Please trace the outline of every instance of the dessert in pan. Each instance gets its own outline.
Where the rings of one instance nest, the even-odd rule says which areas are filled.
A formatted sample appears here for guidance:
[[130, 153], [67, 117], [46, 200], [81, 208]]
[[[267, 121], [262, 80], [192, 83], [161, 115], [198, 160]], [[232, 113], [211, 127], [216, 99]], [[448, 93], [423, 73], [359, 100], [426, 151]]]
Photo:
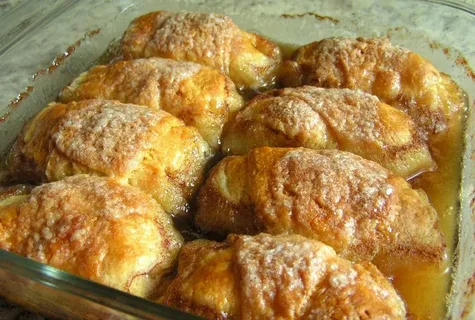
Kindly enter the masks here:
[[405, 113], [380, 101], [377, 97], [360, 91], [345, 89], [325, 89], [309, 86], [269, 91], [259, 95], [247, 104], [227, 126], [223, 136], [223, 150], [228, 154], [244, 154], [253, 148], [264, 146], [281, 147], [303, 147], [315, 149], [338, 149], [351, 152], [378, 163], [396, 174], [406, 178], [434, 169], [435, 164], [430, 154], [428, 144], [423, 138], [414, 121]]
[[354, 263], [337, 256], [332, 248], [319, 241], [311, 240], [298, 235], [277, 235], [260, 234], [256, 236], [231, 235], [222, 243], [206, 240], [197, 240], [186, 244], [180, 253], [178, 275], [158, 301], [212, 319], [230, 318], [259, 319], [405, 319], [406, 310], [403, 302], [387, 279], [370, 262]]
[[168, 58], [180, 61], [193, 61], [219, 70], [230, 77], [239, 89], [249, 89], [256, 90], [270, 86], [274, 82], [282, 56], [279, 47], [274, 43], [256, 34], [246, 32], [235, 25], [229, 17], [217, 14], [185, 13], [174, 13], [163, 11], [158, 11], [141, 16], [134, 20], [126, 31], [122, 40], [122, 52], [124, 59], [130, 59], [156, 57]]
[[336, 150], [315, 150], [303, 148], [274, 148], [264, 147], [251, 150], [247, 155], [224, 158], [211, 172], [199, 195], [196, 222], [200, 228], [221, 233], [255, 234], [262, 232], [273, 234], [294, 233], [319, 240], [333, 247], [340, 256], [356, 261], [375, 261], [385, 267], [399, 259], [406, 263], [412, 259], [437, 263], [443, 261], [445, 254], [445, 241], [440, 232], [437, 215], [424, 193], [413, 189], [404, 179], [389, 172], [376, 163], [347, 152]]
[[238, 93], [233, 82], [225, 75], [219, 71], [199, 64], [158, 58], [151, 58], [117, 62], [109, 65], [95, 67], [80, 76], [60, 93], [60, 101], [67, 102], [89, 99], [101, 99], [118, 100], [125, 103], [131, 103], [148, 106], [153, 109], [167, 111], [183, 121], [188, 125], [196, 128], [206, 141], [213, 149], [218, 150], [223, 126], [243, 105], [242, 97]]
[[447, 130], [453, 117], [463, 109], [463, 96], [460, 88], [446, 75], [438, 71], [431, 63], [415, 53], [404, 48], [392, 46], [387, 39], [344, 39], [335, 38], [323, 40], [306, 45], [297, 49], [290, 60], [283, 63], [281, 70], [282, 83], [286, 86], [300, 86], [306, 84], [327, 88], [345, 88], [361, 90], [375, 95], [384, 102], [406, 112], [418, 124], [421, 131], [430, 141]]
[[13, 147], [8, 160], [8, 165], [16, 179], [36, 182], [60, 180], [64, 177], [82, 173], [109, 176], [139, 188], [153, 196], [168, 214], [186, 214], [188, 204], [203, 179], [206, 166], [213, 154], [212, 150], [194, 127], [189, 127], [172, 115], [161, 110], [152, 110], [144, 106], [121, 103], [117, 101], [96, 99], [73, 102], [68, 104], [52, 103], [35, 116], [24, 128]]
[[[464, 110], [462, 92], [453, 81], [416, 53], [391, 45], [387, 39], [324, 39], [299, 48], [284, 62], [279, 46], [264, 37], [239, 29], [229, 17], [215, 14], [158, 11], [136, 18], [125, 32], [121, 44], [121, 55], [108, 65], [94, 66], [61, 91], [57, 102], [51, 103], [26, 124], [7, 158], [11, 181], [39, 185], [21, 192], [5, 191], [0, 200], [0, 247], [104, 284], [210, 319], [394, 319], [439, 317], [443, 313], [454, 234], [434, 190], [426, 185], [457, 169], [457, 156], [447, 162], [441, 146], [449, 142], [458, 143], [456, 132]], [[185, 242], [179, 231], [201, 238]], [[424, 302], [432, 300], [438, 306], [429, 311]], [[186, 228], [173, 222], [183, 218], [188, 220]]]
[[182, 236], [174, 227], [170, 217], [152, 197], [131, 186], [124, 185], [114, 179], [89, 175], [77, 175], [59, 181], [44, 184], [33, 189], [30, 193], [11, 196], [0, 201], [1, 210], [0, 221], [0, 239], [2, 248], [118, 289], [144, 297], [150, 296], [157, 287], [163, 276], [172, 269], [183, 242]]

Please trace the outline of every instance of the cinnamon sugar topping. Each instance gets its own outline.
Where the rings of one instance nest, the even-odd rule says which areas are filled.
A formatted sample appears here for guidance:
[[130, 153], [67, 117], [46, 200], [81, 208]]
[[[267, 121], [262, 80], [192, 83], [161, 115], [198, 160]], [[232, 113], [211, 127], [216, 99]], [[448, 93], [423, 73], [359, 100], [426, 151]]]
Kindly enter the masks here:
[[54, 134], [52, 139], [59, 151], [73, 160], [83, 164], [87, 163], [92, 169], [111, 174], [122, 174], [130, 171], [137, 167], [142, 158], [142, 152], [151, 146], [153, 134], [151, 129], [169, 114], [159, 111], [154, 112], [144, 107], [129, 105], [108, 101], [100, 101], [90, 106], [69, 112], [61, 119], [58, 131]]

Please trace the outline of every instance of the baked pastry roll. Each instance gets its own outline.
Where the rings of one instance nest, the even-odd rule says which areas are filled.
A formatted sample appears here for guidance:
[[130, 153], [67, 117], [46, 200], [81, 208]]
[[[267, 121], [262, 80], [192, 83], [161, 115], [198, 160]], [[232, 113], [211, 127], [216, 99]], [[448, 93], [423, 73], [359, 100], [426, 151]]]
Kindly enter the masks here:
[[250, 89], [257, 90], [272, 84], [276, 75], [277, 69], [282, 59], [279, 47], [272, 42], [256, 34], [246, 32], [238, 28], [229, 17], [218, 14], [182, 12], [178, 13], [163, 11], [159, 11], [146, 14], [135, 19], [124, 34], [121, 45], [122, 54], [124, 59], [130, 59], [156, 57], [169, 58], [175, 60], [196, 62], [220, 70], [231, 78], [239, 89]]
[[376, 95], [384, 102], [409, 114], [429, 138], [446, 130], [450, 124], [451, 119], [455, 113], [463, 108], [463, 95], [459, 87], [447, 76], [439, 71], [428, 61], [410, 50], [396, 46], [392, 46], [388, 39], [356, 39], [330, 38], [308, 44], [297, 49], [290, 61], [284, 62], [281, 72], [281, 81], [287, 86], [300, 86], [306, 84], [328, 88], [341, 88], [358, 89]]
[[154, 109], [163, 109], [184, 121], [187, 125], [196, 127], [200, 133], [211, 146], [216, 149], [219, 147], [221, 133], [224, 124], [236, 111], [242, 107], [242, 98], [237, 92], [234, 85], [230, 79], [219, 71], [198, 64], [187, 62], [179, 62], [167, 59], [153, 58], [118, 62], [113, 64], [97, 66], [82, 74], [61, 92], [59, 101], [68, 102], [89, 99], [106, 99], [149, 106]]
[[24, 256], [105, 285], [143, 297], [151, 295], [160, 285], [162, 277], [174, 267], [180, 249], [183, 243], [182, 236], [174, 227], [170, 217], [153, 198], [136, 188], [121, 184], [114, 179], [84, 175], [79, 175], [56, 182], [48, 183], [33, 189], [30, 194], [3, 197], [0, 201], [0, 248]]
[[409, 178], [435, 167], [428, 147], [411, 118], [403, 112], [379, 101], [377, 97], [362, 92], [345, 89], [324, 89], [308, 86], [294, 88], [289, 88], [263, 93], [249, 102], [226, 127], [223, 137], [222, 151], [231, 154], [245, 154], [252, 148], [265, 146], [278, 147], [305, 147], [315, 149], [339, 149], [352, 152], [370, 160], [377, 162], [394, 173], [405, 178]]
[[372, 261], [384, 272], [392, 272], [392, 267], [398, 267], [397, 262], [418, 262], [441, 266], [446, 254], [446, 246], [438, 224], [438, 217], [423, 191], [414, 189], [402, 178], [391, 173], [376, 163], [347, 152], [336, 150], [316, 150], [301, 148], [272, 148], [255, 148], [246, 155], [227, 157], [214, 167], [199, 194], [195, 222], [201, 229], [221, 235], [232, 233], [253, 235], [262, 232], [273, 234], [295, 233], [324, 242], [334, 248], [339, 255], [354, 261]]
[[275, 236], [261, 234], [254, 237], [231, 235], [222, 243], [205, 240], [197, 240], [186, 244], [180, 253], [178, 273], [159, 302], [211, 319], [405, 319], [405, 305], [392, 286], [378, 270], [369, 262], [354, 264], [337, 256], [332, 248], [318, 241], [310, 240], [298, 235], [281, 235]]
[[195, 128], [185, 126], [183, 122], [166, 112], [136, 105], [104, 100], [85, 100], [66, 104], [52, 103], [28, 122], [12, 148], [8, 161], [9, 170], [18, 180], [43, 181], [59, 180], [67, 176], [84, 173], [114, 177], [137, 187], [150, 194], [162, 205], [166, 212], [175, 215], [186, 213], [188, 206], [188, 202], [203, 180], [204, 172], [208, 162], [213, 155], [212, 150]]

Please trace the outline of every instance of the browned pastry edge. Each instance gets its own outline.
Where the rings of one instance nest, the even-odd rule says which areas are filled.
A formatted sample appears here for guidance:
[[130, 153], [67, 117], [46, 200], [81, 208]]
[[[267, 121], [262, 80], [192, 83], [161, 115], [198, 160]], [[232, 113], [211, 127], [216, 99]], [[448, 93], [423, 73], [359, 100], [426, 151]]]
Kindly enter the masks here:
[[280, 80], [287, 86], [300, 86], [306, 84], [328, 88], [344, 88], [357, 89], [374, 94], [386, 103], [402, 110], [409, 114], [420, 127], [428, 138], [432, 138], [446, 130], [451, 117], [464, 107], [462, 91], [455, 83], [437, 70], [430, 62], [408, 49], [392, 45], [387, 38], [373, 38], [367, 39], [359, 37], [355, 39], [345, 38], [329, 38], [307, 44], [297, 49], [289, 60], [284, 62], [279, 72]]
[[268, 91], [253, 98], [237, 114], [235, 118], [227, 123], [224, 130], [222, 149], [227, 154], [244, 154], [253, 148], [266, 146], [273, 147], [305, 147], [313, 149], [338, 149], [351, 152], [378, 163], [397, 174], [408, 179], [426, 171], [435, 170], [435, 163], [432, 159], [427, 144], [415, 123], [403, 112], [379, 101], [377, 97], [363, 92], [346, 89], [325, 89], [308, 86], [289, 88]]
[[403, 179], [392, 174], [377, 164], [352, 154], [336, 150], [314, 150], [302, 148], [255, 148], [245, 156], [227, 157], [212, 169], [198, 196], [198, 209], [194, 222], [204, 231], [223, 236], [230, 233], [255, 234], [262, 232], [274, 234], [289, 234], [294, 233], [322, 241], [331, 246], [343, 257], [356, 261], [376, 259], [387, 274], [391, 274], [395, 267], [406, 260], [443, 266], [447, 261], [445, 241], [439, 227], [437, 214], [423, 191], [415, 190]]
[[392, 286], [372, 264], [367, 262], [354, 264], [338, 257], [331, 248], [318, 241], [310, 240], [298, 235], [276, 235], [261, 234], [254, 236], [233, 235], [221, 243], [205, 240], [197, 240], [186, 244], [180, 254], [177, 275], [158, 302], [210, 319], [254, 319], [267, 318], [290, 319], [323, 319], [332, 318], [367, 319], [377, 317], [388, 319], [403, 319], [406, 313], [404, 304]]
[[139, 17], [134, 20], [124, 34], [121, 44], [121, 50], [125, 59], [158, 57], [197, 62], [220, 70], [229, 75], [239, 89], [259, 90], [273, 84], [282, 55], [278, 46], [270, 41], [256, 34], [246, 32], [238, 28], [229, 17], [217, 14], [183, 12], [175, 13], [164, 11], [156, 11]]
[[133, 294], [146, 297], [155, 291], [164, 274], [173, 268], [183, 239], [179, 232], [175, 230], [171, 219], [154, 199], [136, 188], [121, 183], [114, 179], [85, 175], [76, 175], [57, 182], [47, 183], [32, 189], [30, 194], [8, 198], [0, 202], [0, 248], [16, 253], [74, 274]]

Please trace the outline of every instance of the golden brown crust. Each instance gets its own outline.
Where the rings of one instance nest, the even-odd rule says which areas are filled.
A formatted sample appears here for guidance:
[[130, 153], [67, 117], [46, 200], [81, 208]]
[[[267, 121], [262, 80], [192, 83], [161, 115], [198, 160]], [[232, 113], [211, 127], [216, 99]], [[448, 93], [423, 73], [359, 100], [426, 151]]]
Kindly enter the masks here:
[[392, 174], [377, 164], [350, 153], [336, 150], [324, 150], [273, 148], [264, 147], [252, 150], [247, 155], [225, 158], [211, 172], [199, 195], [196, 224], [204, 230], [220, 234], [237, 233], [255, 234], [261, 232], [276, 234], [294, 233], [319, 240], [333, 247], [341, 256], [357, 261], [377, 259], [382, 267], [384, 261], [420, 261], [427, 263], [440, 264], [445, 257], [445, 242], [439, 228], [437, 214], [422, 191], [414, 190], [403, 179]]
[[281, 72], [281, 81], [288, 86], [299, 86], [305, 84], [328, 88], [341, 88], [358, 89], [376, 95], [384, 102], [408, 113], [428, 137], [445, 131], [452, 115], [463, 108], [463, 98], [461, 90], [446, 76], [440, 73], [431, 63], [415, 53], [403, 48], [391, 45], [388, 39], [357, 39], [329, 38], [300, 47], [294, 54], [291, 60], [284, 63]]
[[109, 286], [144, 297], [148, 296], [160, 282], [162, 275], [173, 267], [183, 241], [181, 235], [176, 231], [170, 218], [152, 198], [134, 187], [122, 185], [113, 179], [83, 175], [78, 175], [58, 182], [48, 183], [33, 189], [30, 195], [18, 197], [9, 203], [0, 203], [0, 248], [10, 251]]
[[181, 214], [187, 211], [188, 202], [203, 180], [204, 171], [208, 161], [212, 156], [212, 151], [194, 127], [187, 127], [178, 119], [163, 111], [150, 109], [146, 107], [104, 100], [85, 100], [77, 103], [73, 102], [66, 105], [53, 103], [27, 124], [15, 145], [9, 158], [9, 167], [20, 180], [23, 176], [24, 159], [30, 159], [32, 171], [41, 173], [46, 181], [59, 180], [67, 176], [83, 173], [112, 176], [138, 187], [151, 195], [171, 214]]
[[319, 242], [296, 235], [285, 235], [275, 236], [261, 234], [255, 237], [232, 235], [223, 243], [200, 240], [186, 244], [180, 254], [178, 274], [159, 301], [172, 306], [207, 318], [218, 319], [404, 319], [406, 313], [404, 304], [392, 286], [371, 263], [353, 264], [337, 256], [333, 249]]
[[272, 84], [279, 64], [281, 60], [281, 53], [279, 47], [270, 41], [258, 35], [241, 30], [234, 24], [230, 18], [219, 14], [193, 13], [188, 12], [172, 13], [164, 11], [159, 11], [146, 14], [134, 20], [126, 31], [122, 40], [122, 52], [125, 59], [159, 57], [182, 61], [193, 61], [217, 69], [230, 76], [238, 88], [258, 89]]
[[13, 179], [31, 182], [46, 182], [47, 179], [45, 175], [47, 159], [49, 155], [51, 136], [55, 129], [59, 120], [65, 115], [67, 111], [75, 107], [74, 105], [68, 106], [56, 103], [54, 108], [45, 108], [35, 115], [30, 121], [25, 124], [23, 129], [18, 137], [9, 154], [7, 160], [7, 165]]
[[160, 303], [164, 303], [186, 312], [193, 313], [211, 319], [227, 319], [239, 313], [240, 301], [238, 277], [237, 279], [233, 265], [234, 251], [231, 244], [225, 243], [219, 243], [202, 239], [190, 242], [183, 247], [180, 253], [177, 275], [173, 280], [159, 300]]
[[251, 100], [226, 126], [223, 137], [222, 151], [232, 154], [245, 154], [252, 148], [265, 146], [276, 147], [305, 147], [315, 149], [337, 149], [349, 151], [376, 162], [404, 178], [409, 178], [435, 167], [428, 148], [410, 117], [403, 112], [381, 102], [374, 96], [363, 92], [346, 89], [324, 89], [308, 86], [294, 88], [288, 88], [264, 93]]
[[196, 127], [200, 133], [213, 148], [218, 148], [223, 125], [242, 105], [242, 99], [229, 78], [216, 70], [190, 62], [181, 62], [165, 59], [152, 58], [127, 61], [121, 61], [113, 64], [97, 66], [79, 76], [71, 85], [64, 88], [60, 95], [60, 101], [67, 102], [89, 99], [106, 99], [148, 106], [153, 109], [163, 109], [184, 121], [187, 125]]

